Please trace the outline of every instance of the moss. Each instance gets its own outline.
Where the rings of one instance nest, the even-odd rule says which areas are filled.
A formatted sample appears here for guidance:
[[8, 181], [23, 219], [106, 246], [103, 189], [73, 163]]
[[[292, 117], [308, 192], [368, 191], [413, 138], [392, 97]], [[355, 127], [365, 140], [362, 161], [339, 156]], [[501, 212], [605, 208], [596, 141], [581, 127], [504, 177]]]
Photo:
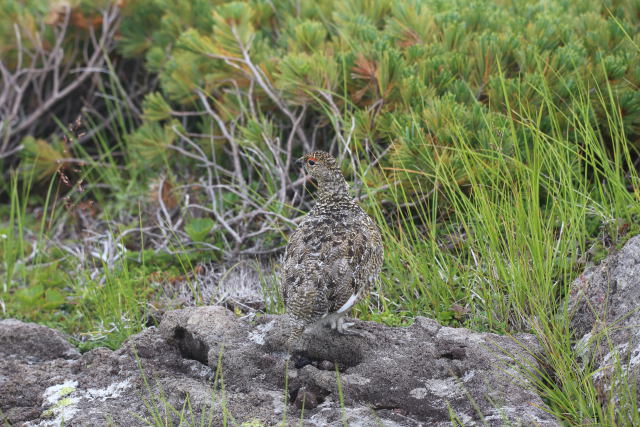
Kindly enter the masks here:
[[58, 396], [63, 397], [68, 395], [74, 392], [76, 388], [72, 387], [62, 387], [58, 392]]

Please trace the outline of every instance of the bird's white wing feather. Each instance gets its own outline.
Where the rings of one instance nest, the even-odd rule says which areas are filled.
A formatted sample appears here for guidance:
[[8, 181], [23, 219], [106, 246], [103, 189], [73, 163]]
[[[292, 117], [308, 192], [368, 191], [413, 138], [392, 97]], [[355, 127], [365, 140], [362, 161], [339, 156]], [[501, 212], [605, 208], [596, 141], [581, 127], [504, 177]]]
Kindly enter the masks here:
[[338, 310], [336, 311], [339, 313], [349, 310], [355, 303], [357, 299], [358, 295], [355, 293], [351, 295], [351, 296], [343, 306]]

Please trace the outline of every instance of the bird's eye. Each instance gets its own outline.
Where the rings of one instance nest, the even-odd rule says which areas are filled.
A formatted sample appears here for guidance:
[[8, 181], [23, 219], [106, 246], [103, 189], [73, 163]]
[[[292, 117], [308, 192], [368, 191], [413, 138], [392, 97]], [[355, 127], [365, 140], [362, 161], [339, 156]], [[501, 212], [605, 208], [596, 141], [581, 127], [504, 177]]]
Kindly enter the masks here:
[[308, 161], [307, 159], [307, 163], [309, 166], [313, 166], [315, 165], [315, 161], [311, 159], [309, 159]]

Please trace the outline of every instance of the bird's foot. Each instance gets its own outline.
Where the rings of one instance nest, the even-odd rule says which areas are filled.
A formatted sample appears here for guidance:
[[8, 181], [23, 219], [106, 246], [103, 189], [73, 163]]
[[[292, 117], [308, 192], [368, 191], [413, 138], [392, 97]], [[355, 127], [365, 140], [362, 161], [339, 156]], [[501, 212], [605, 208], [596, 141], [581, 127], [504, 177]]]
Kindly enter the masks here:
[[342, 335], [350, 335], [363, 336], [359, 333], [349, 329], [352, 326], [356, 323], [349, 322], [345, 322], [345, 319], [343, 315], [334, 313], [330, 315], [323, 318], [321, 322], [318, 322], [318, 325], [327, 329], [334, 330], [338, 333]]
[[339, 322], [338, 320], [335, 330], [336, 329], [338, 333], [344, 334], [348, 334], [352, 332], [354, 332], [349, 330], [349, 328], [353, 326], [356, 323], [350, 322], [346, 322], [342, 321], [342, 317]]
[[355, 325], [355, 323], [351, 322], [345, 322], [343, 317], [341, 317], [335, 322], [335, 326], [334, 328], [332, 324], [332, 329], [336, 329], [337, 332], [343, 335], [352, 335], [359, 336], [363, 337], [363, 335], [358, 332], [348, 329], [351, 327]]

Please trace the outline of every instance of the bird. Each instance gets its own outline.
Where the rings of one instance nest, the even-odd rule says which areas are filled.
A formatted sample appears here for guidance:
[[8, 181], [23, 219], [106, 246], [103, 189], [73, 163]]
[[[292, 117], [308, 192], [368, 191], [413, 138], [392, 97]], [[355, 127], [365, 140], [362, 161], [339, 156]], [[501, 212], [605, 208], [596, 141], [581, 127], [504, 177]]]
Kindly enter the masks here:
[[341, 334], [349, 334], [348, 327], [353, 325], [344, 321], [344, 317], [358, 301], [366, 297], [381, 271], [384, 254], [380, 230], [374, 220], [361, 208], [350, 194], [348, 185], [334, 157], [323, 151], [313, 151], [298, 159], [304, 166], [305, 171], [317, 182], [316, 200], [315, 204], [290, 237], [285, 252], [282, 268], [282, 293], [287, 315], [292, 326], [286, 345], [291, 349], [305, 330], [312, 325], [329, 327]]

